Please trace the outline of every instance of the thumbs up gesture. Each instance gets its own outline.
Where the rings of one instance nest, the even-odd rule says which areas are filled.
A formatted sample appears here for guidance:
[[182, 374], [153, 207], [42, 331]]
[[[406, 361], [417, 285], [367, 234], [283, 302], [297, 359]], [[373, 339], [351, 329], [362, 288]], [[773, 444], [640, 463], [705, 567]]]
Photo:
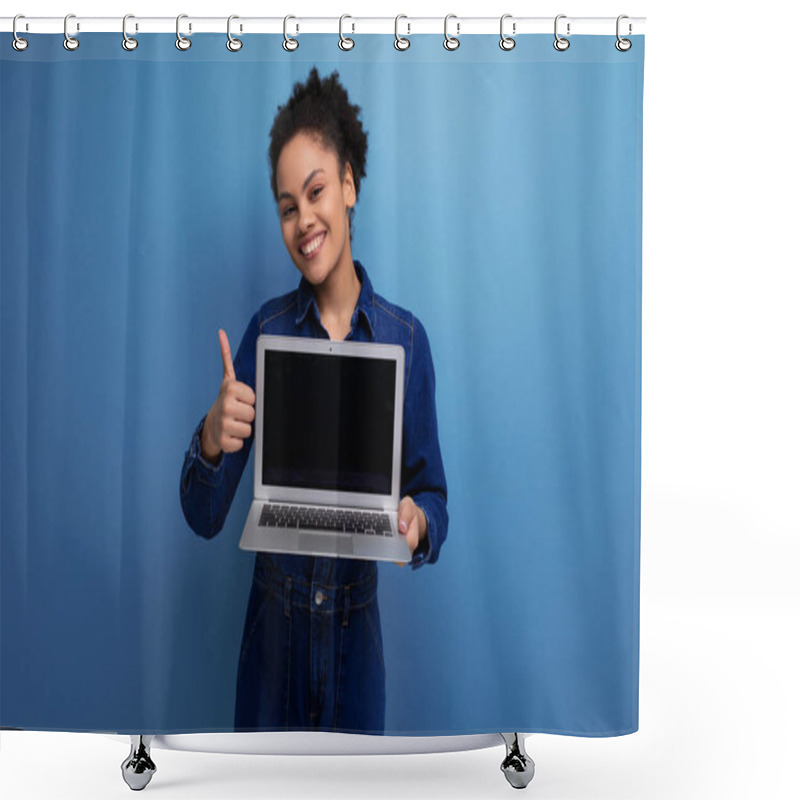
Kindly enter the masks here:
[[255, 393], [246, 383], [237, 382], [228, 339], [224, 330], [219, 329], [219, 338], [223, 369], [223, 377], [218, 397], [207, 414], [201, 435], [201, 451], [204, 458], [213, 463], [218, 462], [222, 452], [231, 453], [242, 449], [245, 440], [251, 436], [253, 422], [255, 418]]

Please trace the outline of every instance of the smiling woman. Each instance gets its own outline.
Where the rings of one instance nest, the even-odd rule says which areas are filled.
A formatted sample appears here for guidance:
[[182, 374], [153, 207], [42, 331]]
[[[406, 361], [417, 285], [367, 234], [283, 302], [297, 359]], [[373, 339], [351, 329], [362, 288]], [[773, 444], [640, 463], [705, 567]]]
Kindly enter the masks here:
[[270, 161], [273, 192], [279, 205], [282, 235], [288, 251], [298, 269], [314, 288], [322, 323], [333, 340], [343, 340], [348, 334], [360, 287], [353, 268], [351, 251], [352, 219], [361, 181], [366, 171], [367, 136], [359, 118], [360, 107], [350, 104], [347, 92], [335, 73], [322, 80], [313, 67], [305, 84], [298, 84], [288, 103], [280, 108], [271, 131]]
[[305, 279], [313, 286], [323, 325], [333, 340], [344, 340], [348, 333], [360, 288], [353, 266], [350, 243], [348, 211], [355, 205], [356, 197], [352, 168], [349, 162], [340, 167], [338, 154], [326, 146], [321, 136], [308, 132], [298, 132], [283, 148], [276, 167], [279, 208], [282, 236], [291, 258]]
[[[264, 303], [252, 318], [233, 361], [225, 332], [219, 331], [224, 374], [219, 396], [195, 432], [181, 472], [181, 500], [186, 519], [197, 534], [210, 539], [222, 528], [253, 442], [256, 339], [260, 333], [403, 345], [406, 365], [398, 528], [407, 541], [413, 569], [435, 561], [448, 530], [447, 488], [438, 439], [433, 364], [426, 332], [414, 315], [375, 294], [365, 268], [351, 257], [351, 220], [365, 168], [367, 144], [357, 106], [351, 104], [336, 72], [322, 81], [315, 67], [304, 84], [297, 84], [289, 103], [279, 109], [271, 131], [271, 176], [284, 244], [302, 277], [297, 290]], [[235, 714], [235, 730], [327, 730], [381, 734], [385, 723], [385, 668], [377, 593], [376, 561], [258, 552], [240, 651]]]

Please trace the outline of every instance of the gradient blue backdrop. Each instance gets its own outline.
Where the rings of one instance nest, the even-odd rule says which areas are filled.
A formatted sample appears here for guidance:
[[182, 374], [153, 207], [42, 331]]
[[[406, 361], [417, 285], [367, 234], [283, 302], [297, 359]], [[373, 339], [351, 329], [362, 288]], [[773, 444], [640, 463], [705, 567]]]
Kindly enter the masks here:
[[193, 427], [214, 400], [222, 376], [216, 330], [225, 327], [235, 349], [250, 316], [264, 299], [295, 287], [299, 277], [284, 248], [268, 183], [268, 130], [277, 107], [315, 63], [323, 74], [337, 68], [369, 131], [368, 165], [355, 220], [354, 256], [366, 265], [378, 293], [414, 311], [428, 329], [435, 363], [441, 442], [450, 491], [450, 531], [438, 564], [417, 571], [381, 564], [380, 593], [387, 672], [387, 733], [428, 734], [524, 730], [599, 736], [633, 732], [638, 726], [641, 265], [641, 127], [644, 38], [635, 36], [630, 53], [617, 52], [613, 36], [577, 36], [564, 54], [554, 50], [551, 36], [521, 36], [514, 51], [501, 52], [497, 36], [465, 36], [458, 52], [446, 52], [439, 36], [413, 36], [410, 51], [398, 53], [387, 36], [359, 36], [353, 52], [341, 53], [336, 35], [304, 35], [297, 53], [284, 53], [279, 36], [249, 36], [241, 53], [228, 53], [223, 34], [194, 35], [191, 51], [178, 52], [172, 34], [144, 35], [136, 52], [123, 51], [117, 34], [83, 34], [78, 52], [65, 52], [61, 36], [31, 35], [28, 51], [17, 54], [0, 35], [1, 140], [0, 345], [0, 724], [34, 729], [168, 732], [231, 729], [236, 667], [254, 556], [236, 547], [252, 491], [252, 457], [224, 531], [210, 543], [195, 537], [181, 516], [178, 475]]

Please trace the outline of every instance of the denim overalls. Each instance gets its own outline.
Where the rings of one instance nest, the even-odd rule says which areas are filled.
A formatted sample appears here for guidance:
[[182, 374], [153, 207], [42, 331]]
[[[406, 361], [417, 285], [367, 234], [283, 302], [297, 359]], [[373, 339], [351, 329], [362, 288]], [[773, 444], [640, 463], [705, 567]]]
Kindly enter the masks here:
[[[383, 734], [385, 709], [385, 671], [377, 593], [377, 563], [368, 561], [279, 554], [257, 553], [239, 657], [235, 718], [235, 730], [321, 730]], [[362, 287], [351, 323], [350, 340], [400, 344], [405, 348], [405, 372], [401, 496], [410, 495], [427, 516], [428, 536], [412, 555], [412, 569], [435, 562], [448, 531], [447, 490], [438, 437], [433, 363], [426, 332], [414, 315], [376, 295], [364, 268], [357, 260], [354, 267]], [[210, 464], [199, 454], [203, 419], [195, 431], [183, 465], [180, 488], [181, 504], [188, 523], [199, 536], [212, 539], [222, 528], [252, 445], [252, 435], [238, 452], [224, 455], [217, 467]], [[266, 302], [251, 319], [233, 363], [237, 379], [255, 388], [255, 341], [260, 333], [327, 338], [310, 284], [303, 278], [295, 291]]]
[[303, 728], [365, 733], [382, 733], [384, 728], [385, 690], [385, 673], [377, 595], [377, 569], [375, 563], [366, 562], [362, 577], [341, 584], [332, 578], [331, 559], [316, 558], [312, 580], [300, 578], [275, 563], [271, 554], [258, 553], [240, 654], [237, 688], [235, 728], [239, 730], [292, 729]]

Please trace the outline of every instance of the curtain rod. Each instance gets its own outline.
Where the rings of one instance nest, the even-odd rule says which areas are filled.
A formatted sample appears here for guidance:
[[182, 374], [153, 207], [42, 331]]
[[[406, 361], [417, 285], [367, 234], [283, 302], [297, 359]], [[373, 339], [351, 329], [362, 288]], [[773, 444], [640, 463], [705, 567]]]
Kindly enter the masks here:
[[[401, 35], [444, 34], [445, 19], [441, 17], [360, 17], [346, 15], [340, 23], [340, 17], [317, 17], [293, 16], [289, 18], [287, 30], [292, 35], [307, 33], [338, 33], [351, 34], [394, 34], [396, 24]], [[617, 18], [559, 16], [558, 35], [615, 35], [617, 28]], [[122, 32], [122, 17], [84, 17], [70, 14], [67, 26], [71, 37], [83, 33]], [[555, 33], [555, 17], [516, 17], [506, 14], [503, 26], [506, 35]], [[500, 33], [500, 17], [461, 17], [450, 15], [448, 29], [451, 35]], [[239, 34], [284, 34], [284, 17], [236, 17], [231, 22], [231, 31]], [[228, 18], [181, 15], [180, 26], [182, 36], [198, 33], [227, 33]], [[127, 34], [176, 32], [177, 17], [141, 17], [129, 16], [126, 25]], [[16, 33], [64, 33], [65, 17], [21, 17], [17, 20]], [[621, 35], [644, 34], [646, 17], [625, 17], [621, 22]], [[0, 31], [12, 32], [14, 17], [0, 17]]]

